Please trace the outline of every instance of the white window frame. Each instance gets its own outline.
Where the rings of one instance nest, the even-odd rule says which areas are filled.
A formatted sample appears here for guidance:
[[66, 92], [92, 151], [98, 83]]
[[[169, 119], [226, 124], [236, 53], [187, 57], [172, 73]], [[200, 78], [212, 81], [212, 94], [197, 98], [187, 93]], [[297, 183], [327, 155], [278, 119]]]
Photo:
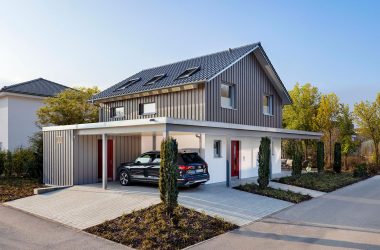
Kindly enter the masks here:
[[[150, 115], [155, 114], [157, 113], [156, 104], [155, 102], [151, 102], [149, 103], [141, 103], [139, 107], [140, 109], [139, 111], [140, 115]], [[151, 105], [152, 109], [152, 111], [148, 111], [147, 113], [146, 109], [148, 109], [145, 107], [151, 107], [147, 105]]]
[[[222, 141], [220, 140], [214, 140], [213, 145], [214, 158], [222, 158]], [[219, 143], [219, 154], [217, 153], [217, 149], [216, 147]]]
[[[125, 107], [123, 106], [119, 106], [117, 107], [111, 107], [110, 112], [110, 117], [113, 118], [120, 118], [125, 117]], [[121, 112], [116, 110], [119, 110], [117, 109], [122, 110], [122, 115], [120, 115]]]
[[[263, 113], [264, 115], [273, 116], [274, 112], [273, 111], [273, 95], [267, 94], [266, 93], [263, 97], [262, 101], [263, 109]], [[265, 109], [266, 106], [264, 104], [266, 98], [267, 98], [268, 106], [267, 105], [268, 109], [268, 113]]]
[[[235, 109], [236, 107], [236, 85], [234, 84], [229, 83], [225, 82], [222, 82], [220, 85], [220, 99], [221, 107], [224, 108], [231, 109]], [[229, 89], [229, 93], [230, 97], [229, 98], [225, 97], [222, 96], [222, 90], [223, 86], [227, 86]], [[229, 100], [230, 104], [226, 104], [227, 101], [226, 100]], [[227, 99], [225, 100], [223, 99]]]

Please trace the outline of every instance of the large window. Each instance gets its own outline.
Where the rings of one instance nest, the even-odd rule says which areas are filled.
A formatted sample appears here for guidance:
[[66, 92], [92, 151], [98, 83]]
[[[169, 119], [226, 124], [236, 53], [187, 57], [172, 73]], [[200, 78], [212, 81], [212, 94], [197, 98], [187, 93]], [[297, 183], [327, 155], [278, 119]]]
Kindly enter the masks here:
[[124, 107], [112, 107], [110, 111], [110, 114], [111, 118], [119, 118], [124, 117]]
[[273, 96], [271, 95], [264, 95], [263, 100], [263, 113], [266, 115], [273, 115]]
[[214, 158], [218, 158], [222, 157], [221, 152], [221, 140], [215, 140], [214, 143]]
[[222, 83], [220, 91], [221, 91], [221, 106], [225, 108], [235, 108], [235, 85]]
[[144, 115], [155, 114], [156, 112], [156, 104], [154, 103], [143, 103], [145, 104], [140, 104], [140, 109], [139, 111], [140, 115]]

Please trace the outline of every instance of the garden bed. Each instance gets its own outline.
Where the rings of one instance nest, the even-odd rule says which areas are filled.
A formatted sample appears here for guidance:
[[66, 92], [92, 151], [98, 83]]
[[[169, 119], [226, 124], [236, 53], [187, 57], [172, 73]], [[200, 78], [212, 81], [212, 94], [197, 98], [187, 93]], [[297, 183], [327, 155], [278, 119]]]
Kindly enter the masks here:
[[292, 176], [279, 178], [280, 179], [271, 181], [276, 181], [285, 184], [292, 185], [323, 192], [331, 192], [335, 190], [343, 187], [360, 181], [367, 178], [365, 177], [353, 177], [353, 173], [343, 172], [339, 174], [332, 172], [325, 172], [321, 173], [307, 173], [303, 174], [298, 178]]
[[33, 179], [20, 178], [12, 177], [0, 177], [0, 203], [22, 198], [33, 195], [33, 192], [34, 188], [43, 187], [44, 185], [39, 183], [37, 180]]
[[226, 232], [237, 228], [237, 226], [217, 218], [212, 217], [194, 210], [179, 206], [174, 211], [174, 218], [177, 218], [177, 225], [172, 221], [166, 213], [162, 204], [158, 204], [117, 218], [87, 229], [85, 231], [110, 240], [135, 248], [142, 249], [181, 249], [216, 236]]
[[288, 190], [284, 190], [276, 189], [269, 187], [264, 188], [266, 189], [260, 189], [258, 185], [253, 183], [248, 183], [250, 184], [246, 184], [235, 187], [235, 189], [252, 193], [269, 197], [286, 201], [294, 203], [299, 203], [308, 200], [312, 199], [312, 197], [308, 195], [304, 195], [300, 193], [296, 193], [292, 191]]

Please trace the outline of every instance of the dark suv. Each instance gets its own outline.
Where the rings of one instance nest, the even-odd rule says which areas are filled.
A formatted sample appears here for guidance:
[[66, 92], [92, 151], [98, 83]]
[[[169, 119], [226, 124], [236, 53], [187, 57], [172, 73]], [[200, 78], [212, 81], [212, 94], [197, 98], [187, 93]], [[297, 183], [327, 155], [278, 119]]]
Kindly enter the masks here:
[[[160, 160], [160, 151], [150, 151], [139, 156], [134, 162], [121, 164], [117, 171], [120, 183], [122, 186], [128, 185], [132, 182], [141, 182], [158, 183], [159, 179]], [[178, 186], [188, 186], [195, 187], [209, 180], [209, 176], [207, 163], [196, 153], [182, 152], [178, 154], [177, 162], [178, 166], [178, 178], [177, 182]]]

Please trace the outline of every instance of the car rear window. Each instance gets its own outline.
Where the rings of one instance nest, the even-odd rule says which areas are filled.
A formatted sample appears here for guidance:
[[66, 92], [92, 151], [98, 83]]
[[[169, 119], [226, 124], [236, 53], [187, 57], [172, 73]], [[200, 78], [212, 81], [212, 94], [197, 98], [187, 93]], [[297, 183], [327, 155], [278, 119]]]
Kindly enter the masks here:
[[179, 159], [178, 159], [180, 164], [182, 164], [181, 160], [182, 162], [186, 164], [193, 163], [204, 163], [204, 160], [196, 153], [181, 153], [183, 154], [179, 154]]

